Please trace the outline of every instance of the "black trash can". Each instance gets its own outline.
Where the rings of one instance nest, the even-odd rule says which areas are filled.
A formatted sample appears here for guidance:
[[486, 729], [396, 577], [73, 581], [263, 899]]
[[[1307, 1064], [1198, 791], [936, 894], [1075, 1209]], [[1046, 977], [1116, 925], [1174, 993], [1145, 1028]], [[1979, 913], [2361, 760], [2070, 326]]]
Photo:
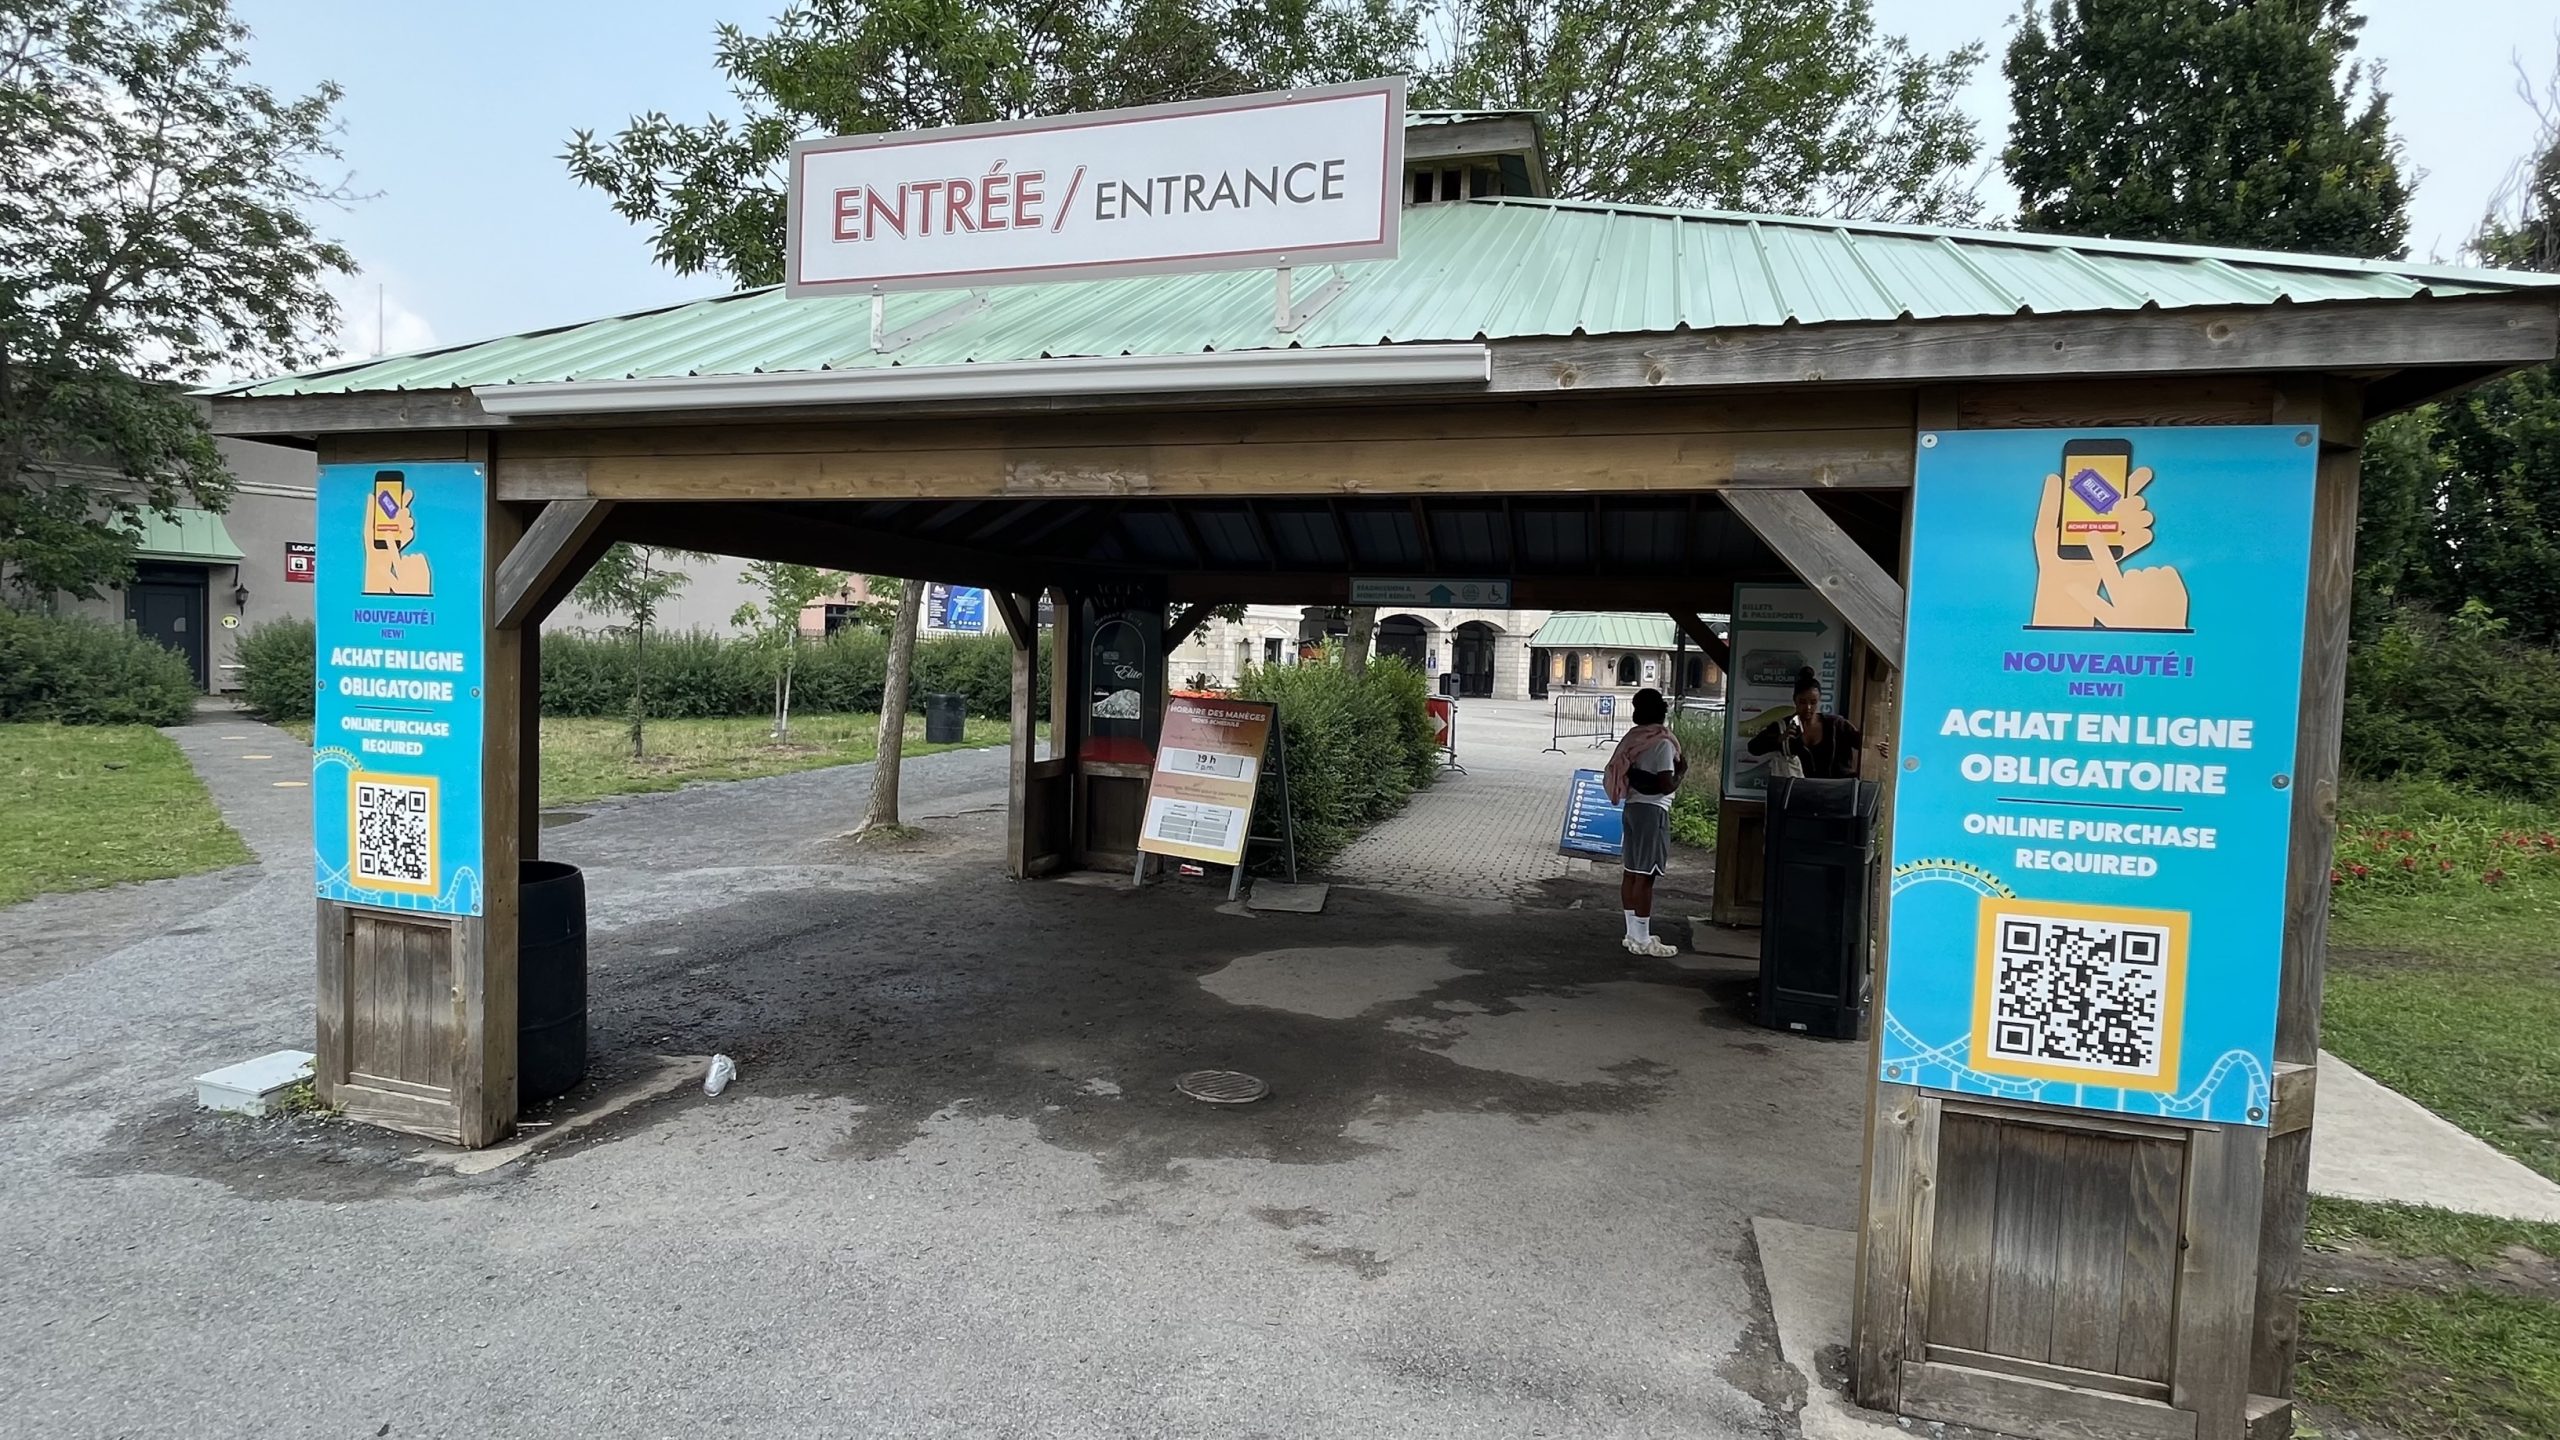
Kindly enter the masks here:
[[584, 1078], [588, 1057], [586, 923], [582, 872], [577, 867], [556, 861], [532, 860], [520, 863], [518, 939], [518, 1095], [520, 1108], [569, 1091]]
[[1763, 1026], [1828, 1038], [1855, 1039], [1861, 1035], [1866, 1014], [1876, 818], [1880, 789], [1873, 781], [1778, 778], [1770, 781], [1767, 794], [1762, 948], [1756, 1019]]
[[963, 739], [966, 719], [965, 697], [958, 694], [943, 693], [927, 695], [925, 702], [926, 718], [925, 740], [929, 743], [958, 743]]
[[1438, 692], [1441, 696], [1455, 698], [1459, 696], [1460, 677], [1454, 672], [1442, 672], [1438, 678], [1439, 687]]

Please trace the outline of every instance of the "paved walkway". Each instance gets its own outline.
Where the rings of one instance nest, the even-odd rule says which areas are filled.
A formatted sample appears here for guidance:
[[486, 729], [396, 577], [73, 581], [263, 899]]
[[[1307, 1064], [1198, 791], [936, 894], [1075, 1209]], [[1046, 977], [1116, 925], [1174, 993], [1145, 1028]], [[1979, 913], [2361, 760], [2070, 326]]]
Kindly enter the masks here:
[[2420, 1205], [2518, 1219], [2560, 1222], [2560, 1186], [2404, 1096], [2326, 1052], [2320, 1059], [2310, 1180], [2314, 1192], [2354, 1200]]
[[[731, 1053], [741, 1077], [716, 1100], [691, 1084], [484, 1176], [411, 1164], [421, 1144], [340, 1122], [234, 1120], [191, 1109], [189, 1075], [312, 1035], [311, 878], [300, 751], [273, 732], [219, 719], [178, 736], [262, 856], [259, 866], [60, 899], [55, 933], [101, 936], [17, 970], [28, 906], [0, 913], [0, 1347], [0, 1412], [27, 1434], [735, 1434], [1088, 1437], [1301, 1435], [1739, 1437], [1780, 1432], [1746, 1243], [1754, 1213], [1853, 1224], [1864, 1061], [1855, 1048], [1760, 1033], [1739, 1019], [1739, 987], [1591, 943], [1592, 915], [1345, 890], [1315, 917], [1228, 911], [1222, 885], [1012, 884], [1002, 876], [1002, 752], [957, 752], [912, 761], [905, 797], [926, 838], [887, 850], [845, 844], [869, 771], [857, 766], [601, 803], [544, 831], [545, 850], [587, 870], [593, 1053], [607, 1070], [660, 1054]], [[1172, 1077], [1199, 1067], [1241, 1067], [1272, 1083], [1269, 1099], [1233, 1110], [1181, 1098]]]
[[1557, 854], [1569, 777], [1576, 768], [1601, 768], [1611, 752], [1584, 739], [1565, 740], [1565, 753], [1543, 753], [1552, 735], [1551, 709], [1546, 701], [1501, 701], [1478, 699], [1458, 702], [1458, 755], [1466, 773], [1444, 772], [1435, 784], [1416, 794], [1406, 810], [1368, 832], [1337, 857], [1329, 871], [1343, 883], [1399, 892], [1481, 900], [1516, 900], [1536, 897], [1543, 883], [1591, 869]]

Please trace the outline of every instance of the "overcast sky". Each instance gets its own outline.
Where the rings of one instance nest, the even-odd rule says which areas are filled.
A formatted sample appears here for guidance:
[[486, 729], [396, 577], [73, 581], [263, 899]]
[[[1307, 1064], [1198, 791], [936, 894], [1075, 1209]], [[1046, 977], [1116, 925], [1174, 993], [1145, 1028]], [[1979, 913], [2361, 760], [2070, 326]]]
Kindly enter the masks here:
[[[348, 312], [343, 344], [351, 354], [375, 350], [378, 294], [383, 347], [395, 352], [555, 325], [717, 293], [728, 288], [712, 276], [679, 277], [651, 261], [647, 235], [615, 217], [600, 195], [572, 184], [559, 157], [573, 129], [616, 130], [632, 113], [657, 109], [684, 120], [735, 109], [712, 64], [712, 25], [724, 18], [759, 27], [779, 0], [441, 0], [436, 5], [322, 3], [318, 0], [234, 0], [255, 35], [250, 48], [257, 79], [294, 93], [330, 79], [344, 87], [345, 156], [357, 190], [377, 196], [323, 221], [365, 267], [343, 290]], [[2560, 0], [2365, 0], [2364, 54], [2382, 63], [2396, 128], [2418, 180], [2411, 238], [2413, 255], [2452, 257], [2531, 134], [2531, 115], [2514, 93], [2512, 59], [2520, 54], [2538, 80], [2551, 70]], [[1965, 100], [1995, 158], [2008, 114], [1997, 60], [2019, 10], [2015, 0], [1874, 0], [1882, 24], [1938, 51], [1981, 38], [1991, 50]], [[2011, 202], [1993, 163], [1984, 194], [2002, 209]]]

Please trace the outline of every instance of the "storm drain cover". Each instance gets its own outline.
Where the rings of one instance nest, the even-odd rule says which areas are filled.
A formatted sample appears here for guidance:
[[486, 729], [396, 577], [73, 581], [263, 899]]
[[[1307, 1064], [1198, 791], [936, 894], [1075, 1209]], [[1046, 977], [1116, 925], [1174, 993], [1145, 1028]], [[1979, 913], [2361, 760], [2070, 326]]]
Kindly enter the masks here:
[[1225, 1070], [1200, 1070], [1181, 1075], [1175, 1082], [1178, 1091], [1200, 1101], [1216, 1104], [1245, 1104], [1262, 1098], [1269, 1093], [1269, 1086], [1259, 1078], [1240, 1072]]

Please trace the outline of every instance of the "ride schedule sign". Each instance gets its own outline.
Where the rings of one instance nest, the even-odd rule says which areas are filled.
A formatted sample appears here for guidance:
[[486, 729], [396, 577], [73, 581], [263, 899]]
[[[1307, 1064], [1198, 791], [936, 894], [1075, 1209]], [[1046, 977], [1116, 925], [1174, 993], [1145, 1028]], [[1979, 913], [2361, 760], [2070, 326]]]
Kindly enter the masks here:
[[1248, 842], [1254, 801], [1277, 709], [1270, 703], [1174, 696], [1167, 704], [1138, 845], [1145, 852], [1225, 865], [1240, 865]]
[[1899, 743], [1881, 1070], [1885, 1081], [2020, 1101], [2209, 1123], [2265, 1125], [2269, 1118], [2317, 440], [2306, 426], [1934, 433], [1920, 437], [1912, 529], [1906, 674]]
[[316, 595], [316, 700], [312, 781], [317, 895], [324, 900], [453, 915], [483, 913], [481, 803], [487, 475], [477, 463], [327, 464], [318, 474]]

